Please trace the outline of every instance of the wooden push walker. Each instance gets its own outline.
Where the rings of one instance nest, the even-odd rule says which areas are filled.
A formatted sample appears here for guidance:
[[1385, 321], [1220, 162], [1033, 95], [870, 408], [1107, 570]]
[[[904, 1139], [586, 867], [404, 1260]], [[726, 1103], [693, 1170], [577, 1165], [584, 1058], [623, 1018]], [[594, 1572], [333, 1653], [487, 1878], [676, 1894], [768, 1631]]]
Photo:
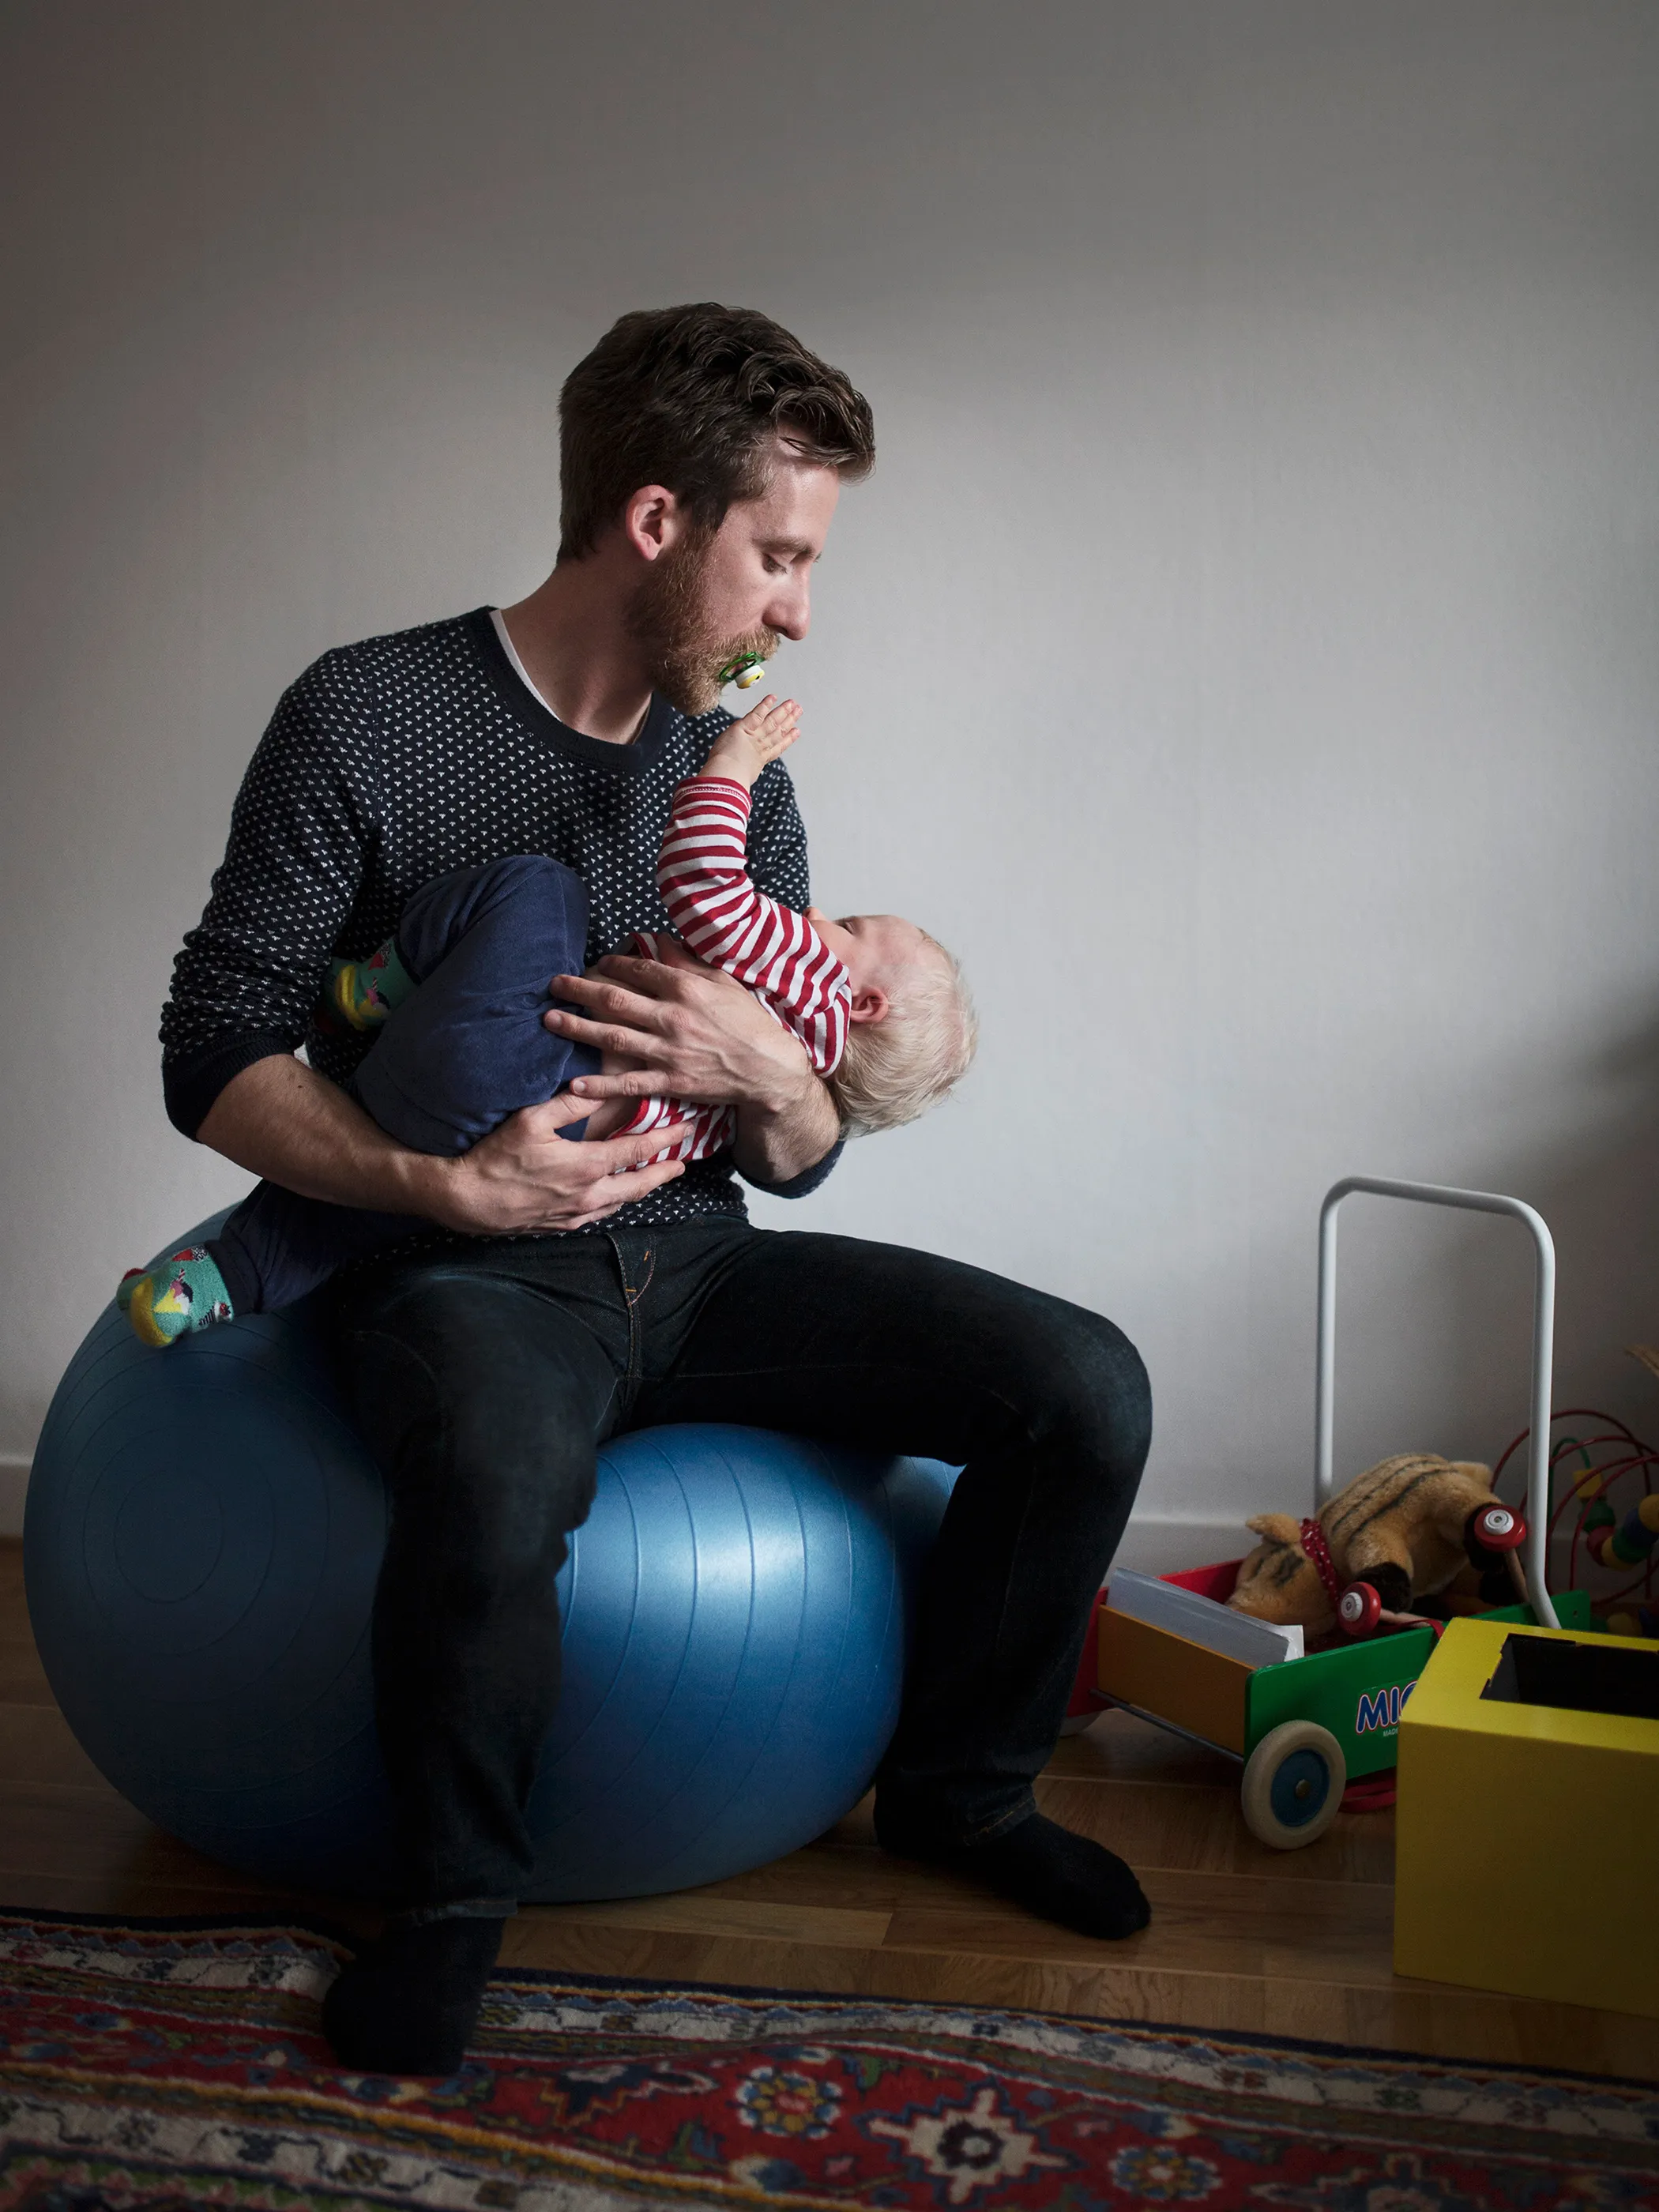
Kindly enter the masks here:
[[[1429, 1623], [1376, 1636], [1376, 1594], [1359, 1583], [1343, 1592], [1338, 1617], [1351, 1641], [1295, 1659], [1254, 1667], [1111, 1607], [1109, 1584], [1097, 1611], [1097, 1705], [1115, 1706], [1219, 1752], [1240, 1765], [1243, 1814], [1255, 1836], [1277, 1849], [1301, 1848], [1323, 1833], [1345, 1803], [1358, 1810], [1392, 1803], [1400, 1716], [1437, 1641], [1438, 1626]], [[1510, 1216], [1523, 1223], [1534, 1239], [1535, 1269], [1529, 1474], [1526, 1521], [1505, 1509], [1493, 1517], [1500, 1548], [1525, 1546], [1525, 1571], [1513, 1550], [1515, 1578], [1525, 1601], [1482, 1614], [1491, 1622], [1582, 1629], [1592, 1626], [1588, 1597], [1568, 1592], [1553, 1603], [1547, 1589], [1555, 1260], [1549, 1229], [1534, 1209], [1511, 1196], [1357, 1176], [1334, 1184], [1320, 1210], [1315, 1513], [1330, 1498], [1333, 1484], [1337, 1218], [1343, 1200], [1356, 1193]], [[1231, 1594], [1242, 1561], [1233, 1560], [1160, 1578], [1220, 1601]]]

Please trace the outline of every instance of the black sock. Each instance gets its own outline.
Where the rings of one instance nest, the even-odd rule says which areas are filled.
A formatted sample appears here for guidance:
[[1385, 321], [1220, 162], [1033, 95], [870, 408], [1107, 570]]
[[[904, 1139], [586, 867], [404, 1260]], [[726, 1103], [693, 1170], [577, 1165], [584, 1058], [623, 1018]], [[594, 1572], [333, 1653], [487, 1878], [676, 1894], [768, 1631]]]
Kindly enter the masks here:
[[945, 1866], [986, 1885], [1036, 1914], [1092, 1937], [1114, 1940], [1137, 1933], [1150, 1923], [1150, 1906], [1130, 1867], [1109, 1850], [1034, 1812], [1019, 1824], [987, 1840], [965, 1845], [919, 1845], [909, 1838], [888, 1840], [878, 1819], [878, 1836], [886, 1848]]
[[452, 2075], [459, 2069], [499, 1948], [505, 1921], [498, 1918], [451, 1917], [390, 1929], [343, 1968], [324, 2000], [324, 2030], [337, 2058], [347, 2067], [377, 2073], [415, 2075]]

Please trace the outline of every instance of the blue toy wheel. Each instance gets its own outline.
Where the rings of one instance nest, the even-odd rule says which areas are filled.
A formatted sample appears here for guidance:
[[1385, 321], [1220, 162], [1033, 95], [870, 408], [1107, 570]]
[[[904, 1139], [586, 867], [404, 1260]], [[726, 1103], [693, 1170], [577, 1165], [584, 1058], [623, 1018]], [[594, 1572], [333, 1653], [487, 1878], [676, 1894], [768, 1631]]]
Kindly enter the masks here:
[[1283, 1723], [1263, 1737], [1246, 1763], [1241, 1790], [1241, 1802], [1246, 1822], [1258, 1839], [1279, 1850], [1300, 1848], [1324, 1833], [1337, 1815], [1346, 1784], [1346, 1760], [1334, 1735], [1314, 1722], [1303, 1720]]
[[[31, 1619], [53, 1692], [82, 1745], [108, 1779], [158, 1825], [229, 1865], [298, 1887], [376, 1893], [386, 1887], [391, 1809], [374, 1725], [368, 1631], [387, 1518], [381, 1480], [341, 1413], [315, 1328], [303, 1310], [222, 1325], [158, 1352], [142, 1346], [112, 1305], [77, 1352], [54, 1398], [34, 1462], [26, 1516], [26, 1571]], [[936, 1463], [867, 1455], [737, 1426], [689, 1425], [635, 1431], [602, 1450], [596, 1500], [559, 1579], [564, 1687], [530, 1805], [540, 1902], [644, 1894], [713, 1881], [782, 1855], [830, 1827], [867, 1788], [896, 1719], [915, 1577], [941, 1520], [952, 1475]]]
[[1270, 1801], [1275, 1816], [1285, 1827], [1302, 1828], [1316, 1817], [1329, 1796], [1330, 1776], [1328, 1766], [1318, 1752], [1304, 1747], [1285, 1759], [1271, 1778]]

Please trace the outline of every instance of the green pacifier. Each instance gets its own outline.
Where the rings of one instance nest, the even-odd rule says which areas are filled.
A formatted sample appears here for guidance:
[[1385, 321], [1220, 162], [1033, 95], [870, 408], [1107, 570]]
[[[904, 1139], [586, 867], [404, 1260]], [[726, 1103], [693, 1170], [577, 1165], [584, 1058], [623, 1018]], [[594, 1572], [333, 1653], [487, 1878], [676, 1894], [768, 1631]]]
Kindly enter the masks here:
[[764, 661], [759, 654], [750, 652], [738, 656], [727, 663], [720, 672], [718, 681], [722, 687], [731, 683], [741, 690], [748, 690], [758, 684], [764, 672]]

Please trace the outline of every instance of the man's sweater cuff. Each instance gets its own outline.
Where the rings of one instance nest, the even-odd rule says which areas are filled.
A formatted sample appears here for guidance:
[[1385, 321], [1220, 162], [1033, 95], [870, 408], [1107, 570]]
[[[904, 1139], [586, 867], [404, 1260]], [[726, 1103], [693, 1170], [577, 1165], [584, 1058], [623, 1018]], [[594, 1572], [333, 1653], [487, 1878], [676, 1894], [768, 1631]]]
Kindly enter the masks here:
[[745, 1173], [743, 1178], [754, 1188], [769, 1196], [785, 1199], [795, 1199], [806, 1196], [821, 1186], [833, 1170], [844, 1148], [845, 1139], [838, 1139], [823, 1158], [793, 1178], [781, 1182], [769, 1182]]
[[244, 1069], [270, 1056], [290, 1056], [295, 1048], [293, 1040], [278, 1033], [253, 1033], [221, 1038], [193, 1053], [164, 1063], [162, 1073], [165, 1107], [171, 1122], [186, 1137], [193, 1139], [218, 1097], [229, 1082]]

